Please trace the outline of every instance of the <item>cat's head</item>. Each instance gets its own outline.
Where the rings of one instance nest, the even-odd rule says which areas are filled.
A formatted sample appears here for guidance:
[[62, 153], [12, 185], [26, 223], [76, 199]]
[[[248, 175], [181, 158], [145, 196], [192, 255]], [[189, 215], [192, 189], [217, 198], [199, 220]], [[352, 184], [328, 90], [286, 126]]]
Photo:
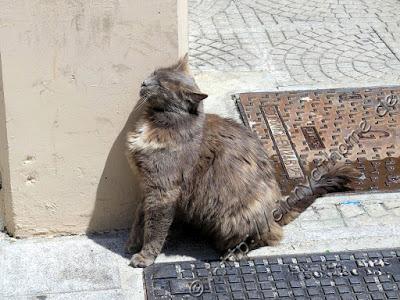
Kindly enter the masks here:
[[208, 96], [201, 92], [190, 73], [188, 63], [188, 56], [187, 54], [171, 67], [156, 69], [148, 78], [144, 80], [141, 86], [140, 95], [142, 99], [146, 101], [149, 108], [155, 111], [197, 114], [199, 105], [203, 99], [204, 99]]

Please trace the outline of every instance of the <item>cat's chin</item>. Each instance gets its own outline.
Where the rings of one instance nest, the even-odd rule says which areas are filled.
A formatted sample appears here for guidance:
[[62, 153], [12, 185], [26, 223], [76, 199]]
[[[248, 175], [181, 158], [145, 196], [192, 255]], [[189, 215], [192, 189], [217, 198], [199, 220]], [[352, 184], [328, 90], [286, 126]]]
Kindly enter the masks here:
[[153, 106], [152, 109], [153, 112], [162, 113], [167, 111], [162, 107], [157, 107]]
[[143, 98], [146, 96], [147, 92], [146, 90], [142, 88], [139, 93], [140, 97]]

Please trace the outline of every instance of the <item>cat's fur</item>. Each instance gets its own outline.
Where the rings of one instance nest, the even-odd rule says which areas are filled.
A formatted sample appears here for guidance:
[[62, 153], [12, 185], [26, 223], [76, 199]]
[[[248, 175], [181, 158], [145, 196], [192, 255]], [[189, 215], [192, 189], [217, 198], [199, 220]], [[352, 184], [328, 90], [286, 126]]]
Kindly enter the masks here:
[[253, 241], [252, 247], [278, 244], [282, 237], [282, 225], [293, 219], [319, 196], [331, 192], [344, 190], [352, 174], [348, 169], [340, 167], [326, 174], [314, 186], [315, 195], [307, 196], [306, 203], [295, 205], [279, 222], [274, 220], [273, 212], [279, 205], [282, 196], [275, 178], [271, 162], [259, 141], [249, 130], [234, 121], [211, 114], [204, 114], [202, 102], [207, 96], [201, 92], [189, 72], [186, 57], [173, 66], [157, 70], [142, 84], [140, 103], [145, 106], [145, 112], [136, 130], [127, 134], [127, 156], [130, 163], [138, 168], [145, 198], [138, 209], [127, 245], [127, 249], [134, 252], [139, 251], [131, 258], [131, 265], [135, 267], [144, 267], [150, 265], [161, 251], [174, 218], [178, 218], [197, 226], [215, 241], [216, 248], [222, 252], [246, 240]]

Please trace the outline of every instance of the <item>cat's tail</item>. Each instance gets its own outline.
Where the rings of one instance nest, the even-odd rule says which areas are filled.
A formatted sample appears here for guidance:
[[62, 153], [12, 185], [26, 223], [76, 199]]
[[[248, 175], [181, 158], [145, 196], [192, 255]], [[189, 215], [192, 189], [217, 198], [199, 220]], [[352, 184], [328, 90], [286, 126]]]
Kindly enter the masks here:
[[348, 166], [336, 164], [336, 165], [326, 170], [322, 173], [315, 172], [310, 176], [308, 184], [297, 186], [292, 192], [287, 199], [281, 201], [278, 207], [273, 213], [275, 221], [281, 225], [286, 225], [295, 219], [313, 203], [317, 198], [330, 193], [349, 191], [354, 190], [350, 187], [350, 183], [360, 177], [360, 173], [355, 169]]

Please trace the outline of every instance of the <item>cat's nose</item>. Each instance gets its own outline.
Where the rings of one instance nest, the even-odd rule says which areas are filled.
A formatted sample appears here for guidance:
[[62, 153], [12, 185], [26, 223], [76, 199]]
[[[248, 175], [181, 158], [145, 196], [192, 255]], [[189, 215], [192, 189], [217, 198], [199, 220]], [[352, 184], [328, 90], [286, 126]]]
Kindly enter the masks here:
[[150, 79], [146, 79], [142, 82], [141, 87], [144, 88], [142, 87], [147, 87], [151, 85], [152, 84], [152, 80]]

